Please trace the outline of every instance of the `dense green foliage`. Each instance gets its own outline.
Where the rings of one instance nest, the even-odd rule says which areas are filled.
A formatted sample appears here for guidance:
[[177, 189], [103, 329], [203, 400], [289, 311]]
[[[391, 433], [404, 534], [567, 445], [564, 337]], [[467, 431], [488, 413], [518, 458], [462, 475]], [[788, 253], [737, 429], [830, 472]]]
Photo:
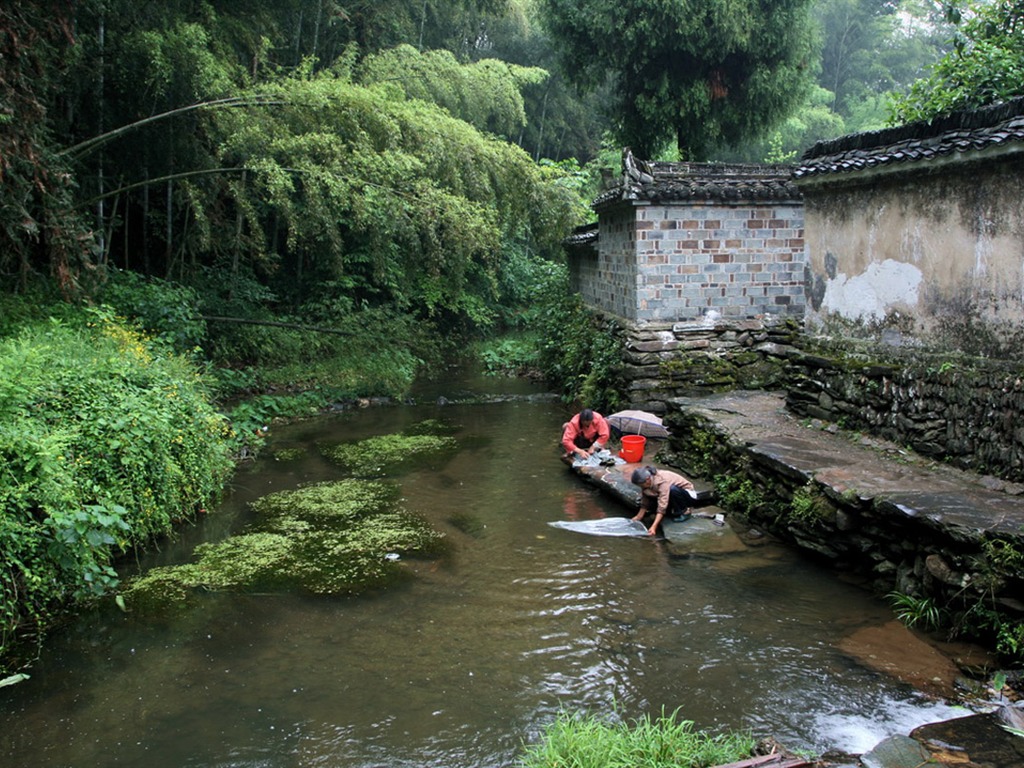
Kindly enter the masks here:
[[[489, 329], [498, 318], [506, 272], [520, 258], [558, 258], [558, 239], [579, 220], [579, 199], [573, 200], [514, 143], [527, 123], [523, 91], [540, 87], [548, 76], [543, 70], [481, 56], [487, 46], [427, 51], [415, 42], [440, 41], [479, 25], [484, 15], [506, 11], [505, 2], [367, 4], [361, 8], [325, 3], [206, 2], [141, 6], [121, 0], [83, 0], [46, 25], [43, 12], [9, 12], [8, 61], [29, 62], [28, 71], [3, 69], [9, 105], [0, 121], [6, 183], [0, 190], [0, 266], [21, 276], [23, 290], [37, 273], [56, 272], [68, 294], [94, 296], [112, 266], [182, 283], [198, 292], [198, 314], [261, 320], [301, 317], [307, 325], [331, 326], [360, 311], [378, 309], [435, 325], [441, 332]], [[60, 219], [74, 252], [57, 249], [57, 234], [44, 231], [47, 221]], [[38, 177], [50, 159], [56, 184]]]
[[58, 610], [72, 600], [102, 594], [118, 581], [111, 566], [112, 557], [167, 532], [173, 523], [190, 518], [218, 494], [230, 468], [230, 425], [210, 405], [196, 367], [165, 345], [149, 339], [106, 313], [95, 311], [91, 325], [54, 322], [33, 326], [0, 344], [0, 511], [0, 533], [4, 554], [0, 578], [0, 656], [10, 654], [15, 638], [30, 631], [41, 634]]
[[539, 267], [531, 276], [532, 304], [521, 312], [518, 318], [519, 335], [505, 338], [496, 343], [482, 345], [480, 354], [488, 370], [493, 372], [527, 374], [537, 371], [560, 392], [567, 403], [609, 411], [615, 411], [621, 403], [623, 390], [621, 349], [614, 322], [598, 320], [585, 306], [580, 296], [569, 292], [567, 268], [552, 264]]
[[998, 0], [987, 2], [977, 1], [962, 6], [954, 3], [947, 7], [948, 20], [955, 25], [953, 47], [932, 69], [928, 76], [914, 83], [907, 94], [894, 100], [891, 119], [894, 124], [930, 119], [960, 110], [977, 108], [1024, 94], [1024, 4], [1019, 0]]
[[539, 743], [527, 747], [520, 762], [523, 768], [608, 768], [612, 766], [644, 766], [650, 768], [702, 768], [736, 762], [751, 755], [755, 741], [749, 736], [738, 734], [712, 735], [694, 730], [692, 721], [679, 720], [677, 712], [654, 719], [645, 716], [634, 723], [610, 723], [594, 716], [562, 714], [546, 728]]
[[581, 85], [593, 85], [613, 76], [614, 132], [619, 143], [632, 146], [638, 157], [654, 157], [669, 141], [675, 145], [682, 159], [705, 159], [716, 145], [734, 146], [748, 138], [754, 138], [786, 117], [800, 102], [810, 84], [813, 51], [810, 0], [784, 0], [767, 4], [751, 1], [704, 0], [691, 3], [632, 0], [597, 5], [576, 0], [542, 0], [541, 8], [554, 40], [559, 44], [565, 70]]

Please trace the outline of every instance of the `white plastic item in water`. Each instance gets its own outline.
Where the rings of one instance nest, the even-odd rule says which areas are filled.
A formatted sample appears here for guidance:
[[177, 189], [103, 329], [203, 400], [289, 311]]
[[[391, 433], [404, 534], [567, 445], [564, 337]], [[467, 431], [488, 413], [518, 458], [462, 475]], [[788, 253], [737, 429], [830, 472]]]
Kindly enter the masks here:
[[611, 517], [598, 519], [581, 521], [557, 521], [548, 523], [554, 527], [586, 534], [600, 536], [626, 537], [635, 536], [645, 536], [649, 533], [647, 529], [641, 522], [621, 517]]

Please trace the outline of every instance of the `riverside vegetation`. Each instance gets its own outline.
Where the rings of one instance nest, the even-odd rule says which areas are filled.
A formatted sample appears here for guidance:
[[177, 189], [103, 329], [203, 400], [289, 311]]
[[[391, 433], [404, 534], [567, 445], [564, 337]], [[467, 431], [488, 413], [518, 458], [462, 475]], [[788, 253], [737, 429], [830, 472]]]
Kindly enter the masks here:
[[[116, 564], [214, 505], [236, 462], [254, 456], [264, 444], [263, 427], [276, 421], [310, 417], [335, 404], [373, 396], [401, 399], [421, 366], [437, 360], [445, 351], [425, 341], [426, 334], [398, 319], [379, 318], [374, 334], [321, 336], [307, 330], [269, 326], [230, 330], [231, 343], [260, 364], [216, 363], [205, 350], [224, 350], [224, 336], [212, 333], [199, 316], [197, 294], [179, 285], [115, 272], [102, 295], [115, 304], [89, 308], [37, 296], [4, 298], [0, 335], [0, 454], [3, 460], [0, 529], [5, 558], [0, 573], [0, 679], [8, 679], [31, 663], [49, 629], [79, 608], [115, 594], [123, 605], [160, 584], [176, 597], [197, 586], [246, 589], [249, 577], [258, 581], [300, 551], [279, 537], [303, 528], [307, 548], [330, 537], [324, 531], [310, 532], [301, 515], [251, 532], [248, 574], [212, 575], [214, 565], [241, 546], [237, 541], [199, 551], [199, 563], [178, 573], [161, 572], [120, 596]], [[576, 298], [567, 299], [565, 269], [552, 264], [536, 272], [531, 290], [538, 302], [520, 313], [516, 347], [531, 353], [501, 355], [501, 370], [540, 370], [570, 401], [615, 389], [615, 365], [590, 366], [586, 351], [609, 347]], [[402, 434], [324, 448], [325, 454], [360, 479], [375, 479], [400, 468], [409, 456], [423, 460], [452, 446], [443, 424], [424, 422]], [[365, 571], [330, 587], [315, 587], [303, 576], [300, 588], [316, 591], [356, 591], [386, 574]], [[409, 550], [430, 549], [430, 535], [420, 530]], [[388, 336], [405, 328], [404, 348], [386, 343]], [[476, 350], [509, 349], [505, 342], [479, 343]], [[574, 328], [561, 346], [554, 343], [559, 327]], [[312, 490], [294, 500], [298, 507], [309, 505]], [[407, 531], [379, 548], [397, 547]], [[313, 360], [305, 371], [294, 360]], [[120, 310], [135, 308], [130, 320]]]

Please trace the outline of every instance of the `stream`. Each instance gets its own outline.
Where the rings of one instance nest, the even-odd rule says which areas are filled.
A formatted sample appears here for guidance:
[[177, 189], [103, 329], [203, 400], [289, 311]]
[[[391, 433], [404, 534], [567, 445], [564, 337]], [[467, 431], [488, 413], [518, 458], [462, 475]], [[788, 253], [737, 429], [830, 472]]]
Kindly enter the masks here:
[[[110, 599], [51, 636], [28, 681], [0, 690], [0, 765], [10, 768], [125, 766], [169, 767], [443, 766], [455, 768], [514, 766], [519, 755], [561, 711], [624, 720], [675, 712], [701, 729], [746, 731], [776, 738], [790, 749], [864, 753], [885, 737], [922, 724], [967, 714], [862, 665], [838, 649], [852, 633], [893, 621], [890, 607], [778, 544], [745, 545], [728, 529], [690, 545], [661, 540], [588, 536], [548, 524], [625, 515], [630, 511], [581, 482], [560, 463], [555, 445], [567, 409], [529, 383], [469, 376], [462, 382], [423, 385], [414, 405], [360, 407], [272, 430], [264, 454], [239, 470], [222, 505], [140, 562], [124, 566], [125, 576], [159, 564], [188, 562], [195, 546], [246, 529], [249, 502], [267, 493], [345, 476], [320, 454], [318, 446], [400, 431], [428, 418], [453, 425], [459, 448], [427, 468], [395, 474], [407, 506], [445, 533], [452, 551], [441, 559], [403, 561], [411, 577], [394, 588], [354, 597], [328, 599], [286, 594], [205, 594], [182, 613], [159, 619], [122, 613]], [[274, 451], [297, 448], [298, 459], [276, 460]]]

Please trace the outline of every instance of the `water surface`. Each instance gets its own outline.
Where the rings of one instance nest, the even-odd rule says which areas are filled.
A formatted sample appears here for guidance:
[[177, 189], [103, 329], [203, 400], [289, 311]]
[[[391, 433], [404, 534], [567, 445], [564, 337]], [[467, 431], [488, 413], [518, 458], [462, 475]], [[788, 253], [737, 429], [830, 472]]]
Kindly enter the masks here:
[[[678, 709], [701, 728], [740, 730], [775, 736], [791, 749], [865, 751], [888, 734], [963, 713], [930, 701], [903, 685], [860, 666], [836, 649], [843, 638], [860, 628], [891, 621], [891, 611], [867, 595], [777, 545], [746, 547], [726, 530], [702, 544], [587, 536], [547, 525], [554, 520], [584, 520], [628, 513], [572, 476], [558, 460], [554, 442], [567, 413], [551, 398], [458, 405], [465, 392], [436, 387], [418, 405], [359, 409], [272, 431], [269, 449], [255, 465], [241, 469], [223, 506], [140, 566], [187, 561], [195, 544], [245, 529], [247, 502], [265, 493], [344, 476], [341, 470], [319, 456], [316, 446], [402, 430], [427, 417], [454, 424], [460, 448], [433, 465], [397, 477], [407, 505], [447, 534], [452, 552], [440, 560], [403, 562], [413, 577], [397, 588], [354, 598], [323, 599], [288, 595], [204, 594], [186, 614], [164, 620], [124, 615], [109, 604], [54, 636], [27, 682], [0, 691], [0, 764], [7, 766], [360, 766], [507, 767], [561, 710], [628, 719]], [[304, 449], [299, 461], [274, 461], [272, 451], [282, 446]]]

